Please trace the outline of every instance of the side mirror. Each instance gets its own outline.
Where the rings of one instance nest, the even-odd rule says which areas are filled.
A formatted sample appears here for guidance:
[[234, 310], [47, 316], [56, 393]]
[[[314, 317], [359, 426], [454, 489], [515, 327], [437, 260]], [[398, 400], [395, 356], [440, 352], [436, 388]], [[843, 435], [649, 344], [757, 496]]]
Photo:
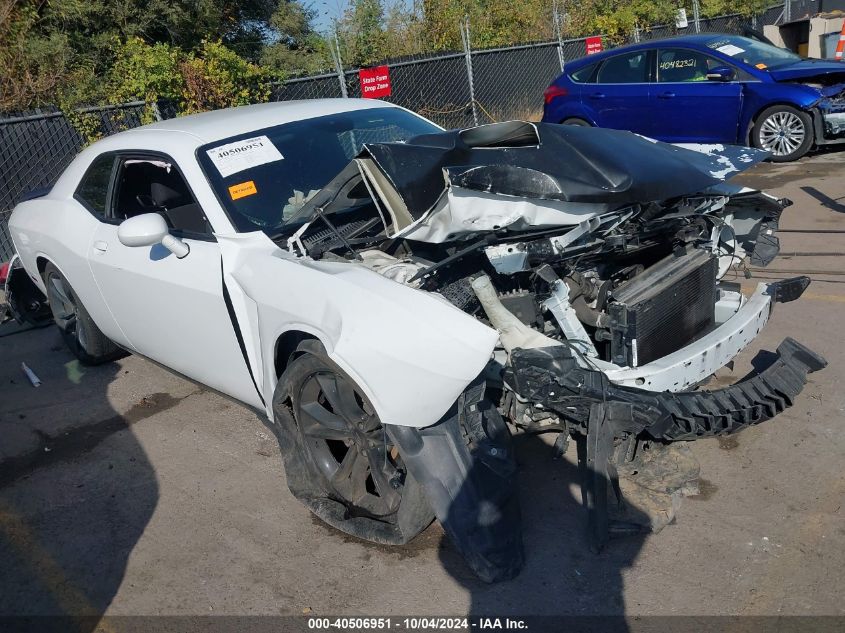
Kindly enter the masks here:
[[122, 222], [118, 228], [118, 239], [124, 246], [133, 247], [151, 246], [160, 243], [178, 258], [186, 257], [190, 251], [189, 246], [181, 240], [171, 235], [168, 227], [163, 217], [156, 213], [147, 213], [132, 217]]
[[729, 82], [734, 80], [736, 75], [735, 70], [727, 66], [718, 66], [708, 71], [706, 78], [711, 81]]

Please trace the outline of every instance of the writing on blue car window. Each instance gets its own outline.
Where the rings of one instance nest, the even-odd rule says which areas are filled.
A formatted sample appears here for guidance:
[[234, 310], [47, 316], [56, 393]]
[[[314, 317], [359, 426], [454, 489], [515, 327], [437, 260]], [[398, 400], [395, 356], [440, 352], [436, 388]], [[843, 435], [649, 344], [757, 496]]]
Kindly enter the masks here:
[[669, 83], [706, 81], [708, 72], [714, 68], [725, 65], [725, 63], [703, 53], [686, 49], [661, 49], [658, 54], [658, 82]]
[[771, 68], [800, 61], [801, 57], [790, 51], [770, 44], [742, 36], [721, 35], [706, 42], [707, 47], [730, 57], [761, 69]]

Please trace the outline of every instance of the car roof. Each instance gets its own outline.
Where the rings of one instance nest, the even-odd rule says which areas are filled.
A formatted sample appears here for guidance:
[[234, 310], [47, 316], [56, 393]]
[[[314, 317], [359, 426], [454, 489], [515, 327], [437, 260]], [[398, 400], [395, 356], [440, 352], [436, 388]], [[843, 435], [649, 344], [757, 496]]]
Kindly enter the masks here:
[[713, 32], [696, 34], [675, 36], [673, 37], [656, 39], [622, 46], [613, 48], [574, 60], [570, 63], [574, 68], [578, 68], [584, 65], [595, 63], [612, 56], [629, 51], [648, 49], [658, 46], [669, 44], [676, 46], [687, 44], [701, 46], [705, 46], [708, 41], [722, 37], [745, 37], [741, 35]]
[[127, 130], [111, 137], [115, 138], [141, 135], [163, 131], [184, 133], [194, 138], [197, 146], [276, 125], [334, 114], [353, 111], [384, 107], [399, 107], [389, 103], [372, 99], [339, 99], [316, 99], [266, 103], [229, 108], [173, 118]]

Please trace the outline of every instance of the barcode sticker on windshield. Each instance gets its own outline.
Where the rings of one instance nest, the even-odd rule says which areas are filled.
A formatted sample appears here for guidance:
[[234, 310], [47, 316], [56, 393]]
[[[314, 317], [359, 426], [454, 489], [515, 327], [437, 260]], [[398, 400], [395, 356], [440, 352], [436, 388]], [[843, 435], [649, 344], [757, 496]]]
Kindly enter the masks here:
[[729, 56], [734, 56], [745, 51], [741, 48], [732, 44], [727, 44], [715, 49]]
[[247, 169], [283, 159], [284, 157], [272, 143], [266, 135], [256, 137], [222, 145], [206, 151], [209, 157], [224, 178]]

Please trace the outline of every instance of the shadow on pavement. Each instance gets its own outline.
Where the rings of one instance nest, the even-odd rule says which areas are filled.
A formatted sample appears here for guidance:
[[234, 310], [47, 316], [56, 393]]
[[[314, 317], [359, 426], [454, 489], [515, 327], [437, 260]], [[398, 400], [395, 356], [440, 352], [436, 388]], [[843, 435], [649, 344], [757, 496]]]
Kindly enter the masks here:
[[820, 202], [823, 207], [838, 213], [845, 213], [845, 205], [837, 199], [831, 197], [812, 186], [802, 186], [801, 190]]
[[[625, 616], [623, 571], [633, 565], [648, 534], [612, 539], [600, 554], [593, 554], [588, 547], [586, 511], [581, 504], [579, 469], [576, 464], [566, 459], [553, 459], [554, 448], [535, 435], [520, 435], [514, 439], [519, 467], [519, 484], [525, 552], [525, 565], [517, 577], [512, 580], [490, 585], [478, 580], [447, 538], [442, 539], [439, 554], [444, 568], [471, 594], [470, 617], [538, 616]], [[530, 630], [562, 630], [569, 626], [565, 621], [543, 620]], [[646, 515], [629, 506], [625, 519], [640, 522]], [[626, 630], [623, 619], [614, 617], [613, 631]], [[610, 631], [608, 620], [602, 617], [600, 626]], [[599, 620], [590, 617], [594, 625], [599, 626]], [[614, 498], [610, 492], [609, 503], [614, 504]], [[574, 454], [574, 441], [570, 450]]]
[[[65, 348], [55, 327], [0, 339], [0, 449], [0, 623], [0, 629], [20, 622], [7, 616], [95, 616], [73, 622], [67, 619], [42, 621], [41, 625], [54, 624], [64, 630], [92, 630], [114, 597], [124, 577], [128, 559], [157, 505], [159, 491], [152, 465], [129, 426], [172, 405], [170, 395], [158, 394], [144, 398], [123, 415], [110, 406], [106, 390], [122, 368], [118, 363], [82, 368]], [[31, 386], [19, 366], [25, 360], [44, 382], [38, 389]]]

